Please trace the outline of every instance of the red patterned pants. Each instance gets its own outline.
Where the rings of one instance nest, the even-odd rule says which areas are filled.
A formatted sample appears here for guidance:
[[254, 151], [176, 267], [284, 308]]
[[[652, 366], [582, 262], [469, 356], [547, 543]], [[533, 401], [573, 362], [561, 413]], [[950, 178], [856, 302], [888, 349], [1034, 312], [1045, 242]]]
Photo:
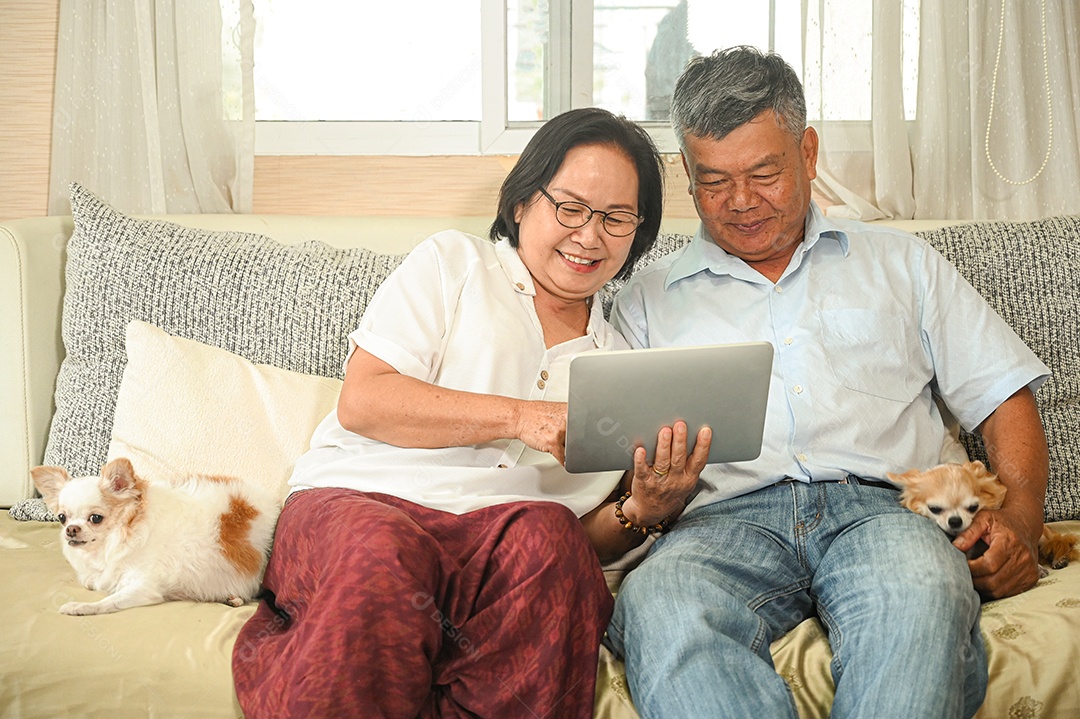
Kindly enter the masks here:
[[461, 515], [432, 510], [392, 496], [341, 489], [315, 489], [293, 494], [282, 513], [264, 583], [270, 594], [243, 628], [233, 649], [233, 672], [240, 705], [248, 719], [382, 717], [588, 718], [592, 714], [599, 642], [613, 605], [593, 550], [578, 519], [566, 507], [545, 501], [498, 505]]

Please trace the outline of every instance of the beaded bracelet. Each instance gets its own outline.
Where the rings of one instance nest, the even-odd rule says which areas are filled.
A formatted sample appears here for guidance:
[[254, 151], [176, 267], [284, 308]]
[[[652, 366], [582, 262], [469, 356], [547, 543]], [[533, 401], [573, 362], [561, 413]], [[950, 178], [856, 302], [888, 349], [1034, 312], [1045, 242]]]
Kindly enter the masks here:
[[661, 534], [667, 531], [669, 523], [667, 516], [657, 524], [650, 526], [645, 526], [637, 525], [625, 517], [622, 508], [625, 501], [631, 497], [631, 491], [627, 491], [616, 502], [614, 506], [615, 515], [620, 524], [627, 530], [645, 535], [651, 533]]

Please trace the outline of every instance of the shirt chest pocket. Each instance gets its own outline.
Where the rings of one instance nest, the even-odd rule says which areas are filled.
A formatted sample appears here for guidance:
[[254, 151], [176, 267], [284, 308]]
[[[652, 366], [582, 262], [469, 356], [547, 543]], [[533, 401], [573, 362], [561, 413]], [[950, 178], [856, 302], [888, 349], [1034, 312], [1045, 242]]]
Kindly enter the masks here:
[[819, 311], [820, 327], [826, 362], [838, 383], [849, 389], [893, 401], [908, 402], [918, 395], [932, 376], [918, 334], [901, 309], [894, 313], [870, 309], [832, 309]]

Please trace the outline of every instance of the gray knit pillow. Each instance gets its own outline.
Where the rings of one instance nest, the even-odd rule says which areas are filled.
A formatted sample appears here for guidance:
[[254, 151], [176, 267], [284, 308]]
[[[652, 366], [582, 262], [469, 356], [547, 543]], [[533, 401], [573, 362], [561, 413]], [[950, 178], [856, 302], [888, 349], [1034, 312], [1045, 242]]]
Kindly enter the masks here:
[[[1080, 333], [1077, 326], [1080, 315], [1080, 217], [1060, 217], [1025, 223], [988, 223], [966, 224], [918, 233], [948, 258], [1053, 372], [1036, 397], [1046, 431], [1050, 455], [1050, 474], [1045, 509], [1046, 521], [1080, 519]], [[967, 435], [962, 438], [972, 458], [987, 459], [981, 438]]]
[[[301, 373], [340, 378], [348, 347], [347, 334], [355, 329], [373, 292], [403, 258], [359, 249], [335, 249], [317, 241], [287, 246], [265, 236], [235, 232], [210, 232], [166, 222], [132, 218], [119, 213], [78, 185], [72, 187], [71, 201], [75, 230], [68, 244], [62, 334], [66, 353], [57, 380], [54, 412], [44, 463], [63, 466], [74, 475], [97, 474], [106, 459], [118, 390], [126, 360], [124, 345], [125, 327], [131, 319], [143, 320], [171, 334], [226, 349], [255, 363], [268, 364]], [[236, 451], [245, 451], [239, 437]]]

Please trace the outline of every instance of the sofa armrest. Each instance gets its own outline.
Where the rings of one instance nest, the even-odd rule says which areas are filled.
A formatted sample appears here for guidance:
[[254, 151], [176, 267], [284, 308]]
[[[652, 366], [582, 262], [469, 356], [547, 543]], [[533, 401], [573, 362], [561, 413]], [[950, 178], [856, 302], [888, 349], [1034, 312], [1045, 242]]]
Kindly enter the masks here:
[[55, 381], [64, 352], [60, 336], [65, 249], [73, 228], [71, 218], [60, 216], [11, 221], [0, 224], [0, 469], [0, 506], [7, 506], [34, 494], [28, 470], [42, 461], [52, 413]]

